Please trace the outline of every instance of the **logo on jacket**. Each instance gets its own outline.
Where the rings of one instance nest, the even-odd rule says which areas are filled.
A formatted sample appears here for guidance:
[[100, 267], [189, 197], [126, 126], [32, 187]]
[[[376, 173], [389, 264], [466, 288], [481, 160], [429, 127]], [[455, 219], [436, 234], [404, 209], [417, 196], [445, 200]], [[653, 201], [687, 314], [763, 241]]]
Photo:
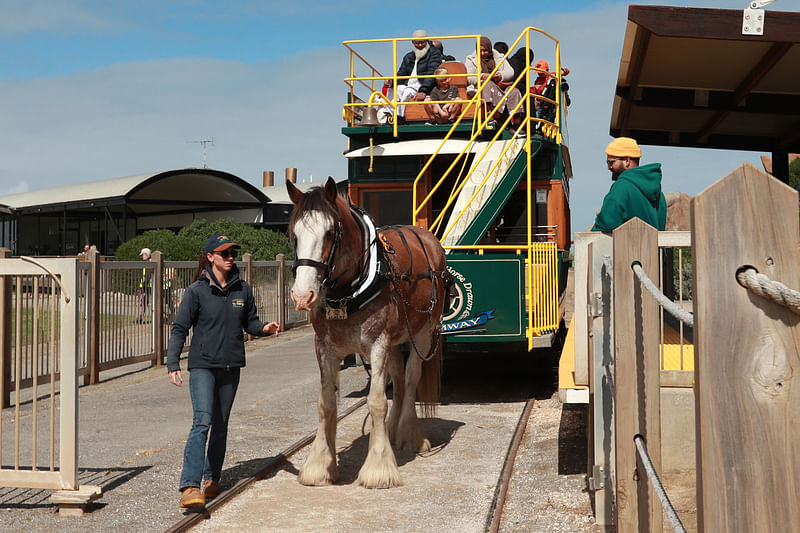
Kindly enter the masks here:
[[243, 308], [244, 306], [244, 299], [232, 299], [232, 306], [235, 308]]

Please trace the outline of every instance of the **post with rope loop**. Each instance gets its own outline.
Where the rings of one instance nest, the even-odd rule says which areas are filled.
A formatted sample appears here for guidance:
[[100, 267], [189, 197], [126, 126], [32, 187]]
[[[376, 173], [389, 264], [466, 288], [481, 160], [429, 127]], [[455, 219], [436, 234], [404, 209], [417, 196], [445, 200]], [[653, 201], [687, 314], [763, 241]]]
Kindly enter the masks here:
[[657, 533], [662, 531], [662, 508], [637, 452], [634, 436], [639, 434], [644, 438], [656, 471], [661, 469], [659, 323], [659, 310], [657, 301], [644, 291], [631, 266], [637, 262], [651, 279], [658, 279], [658, 231], [636, 217], [613, 231], [613, 268], [614, 287], [613, 300], [615, 367], [615, 386], [614, 399], [615, 411], [617, 530], [621, 532], [645, 531]]
[[800, 318], [794, 311], [737, 281], [737, 273], [752, 269], [790, 289], [800, 291], [800, 230], [797, 223], [797, 193], [791, 188], [746, 162], [692, 199], [692, 253], [694, 273], [695, 355], [696, 359], [695, 392], [697, 435], [697, 498], [699, 531], [800, 531], [800, 506], [796, 505], [800, 484], [800, 413]]

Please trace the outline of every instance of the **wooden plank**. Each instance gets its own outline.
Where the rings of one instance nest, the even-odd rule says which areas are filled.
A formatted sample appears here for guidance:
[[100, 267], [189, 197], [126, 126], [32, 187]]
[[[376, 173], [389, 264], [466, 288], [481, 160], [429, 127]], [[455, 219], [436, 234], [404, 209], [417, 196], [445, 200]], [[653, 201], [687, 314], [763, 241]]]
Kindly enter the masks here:
[[[764, 28], [764, 35], [741, 35], [743, 10], [716, 9], [662, 6], [629, 6], [628, 20], [648, 29], [656, 35], [667, 37], [706, 39], [722, 39], [736, 41], [800, 42], [800, 13], [768, 11]], [[746, 1], [741, 7], [746, 6]]]
[[783, 307], [751, 293], [736, 282], [735, 272], [742, 265], [752, 265], [761, 273], [796, 290], [800, 288], [800, 263], [797, 194], [790, 188], [749, 164], [744, 164], [694, 198], [692, 202], [695, 320], [698, 525], [700, 531], [752, 531], [767, 532], [800, 531], [800, 506], [796, 505], [800, 486], [800, 397], [798, 345], [800, 341], [799, 317]]
[[636, 450], [634, 436], [642, 435], [657, 473], [661, 469], [659, 359], [659, 307], [657, 301], [642, 286], [632, 269], [632, 264], [637, 260], [651, 280], [658, 280], [658, 231], [636, 217], [614, 230], [613, 307], [615, 361], [615, 391], [614, 395], [615, 415], [617, 524], [618, 532], [660, 532], [662, 528], [661, 504], [654, 492]]

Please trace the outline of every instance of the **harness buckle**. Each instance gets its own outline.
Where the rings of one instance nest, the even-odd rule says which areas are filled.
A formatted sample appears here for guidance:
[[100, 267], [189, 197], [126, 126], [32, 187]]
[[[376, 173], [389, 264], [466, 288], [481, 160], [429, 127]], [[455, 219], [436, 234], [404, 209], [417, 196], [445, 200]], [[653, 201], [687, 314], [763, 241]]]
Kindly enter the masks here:
[[325, 315], [327, 320], [346, 320], [348, 317], [347, 306], [345, 305], [340, 308], [336, 308], [326, 305], [325, 308]]

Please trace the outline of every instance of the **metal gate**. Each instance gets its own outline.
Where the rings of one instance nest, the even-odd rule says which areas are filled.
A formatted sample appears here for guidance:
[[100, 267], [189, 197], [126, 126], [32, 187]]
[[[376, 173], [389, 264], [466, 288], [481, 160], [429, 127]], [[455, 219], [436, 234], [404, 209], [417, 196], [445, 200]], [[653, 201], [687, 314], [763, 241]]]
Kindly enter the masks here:
[[[0, 258], [0, 348], [3, 354], [0, 369], [0, 398], [12, 393], [13, 406], [5, 410], [0, 421], [0, 486], [28, 488], [77, 490], [78, 381], [77, 376], [79, 346], [78, 269], [76, 259], [34, 259], [24, 258]], [[29, 389], [20, 386], [23, 370], [31, 370], [32, 385]], [[14, 390], [7, 390], [12, 382]]]

